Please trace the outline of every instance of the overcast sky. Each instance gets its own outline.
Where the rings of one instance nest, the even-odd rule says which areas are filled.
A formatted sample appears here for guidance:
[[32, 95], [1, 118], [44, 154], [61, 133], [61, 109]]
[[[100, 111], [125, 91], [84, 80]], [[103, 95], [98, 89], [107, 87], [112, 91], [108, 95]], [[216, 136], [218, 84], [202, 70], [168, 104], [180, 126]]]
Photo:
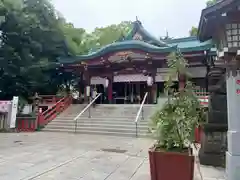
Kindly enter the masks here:
[[164, 36], [166, 33], [166, 29], [169, 33], [169, 36], [175, 37], [179, 37], [188, 36], [189, 30], [193, 26], [198, 26], [199, 21], [201, 13], [201, 11], [205, 6], [206, 0], [52, 0], [53, 4], [54, 4], [56, 9], [61, 12], [68, 21], [73, 23], [76, 27], [80, 27], [85, 29], [88, 31], [92, 31], [96, 27], [101, 27], [106, 26], [112, 24], [120, 23], [122, 21], [134, 21], [137, 17], [142, 22], [144, 27], [151, 33], [157, 37]]

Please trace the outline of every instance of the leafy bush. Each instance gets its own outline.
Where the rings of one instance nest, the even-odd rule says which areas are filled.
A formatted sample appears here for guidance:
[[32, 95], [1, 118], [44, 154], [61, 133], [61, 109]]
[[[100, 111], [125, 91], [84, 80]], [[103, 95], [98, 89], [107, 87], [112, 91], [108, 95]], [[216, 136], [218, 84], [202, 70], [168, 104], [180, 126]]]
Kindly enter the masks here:
[[[169, 150], [179, 149], [180, 151], [186, 148], [187, 144], [193, 141], [194, 135], [194, 130], [202, 113], [200, 104], [196, 96], [192, 85], [187, 79], [189, 76], [187, 72], [187, 62], [182, 56], [180, 52], [173, 52], [168, 58], [168, 66], [170, 70], [169, 79], [166, 83], [166, 89], [168, 93], [168, 101], [163, 105], [162, 109], [156, 111], [152, 118], [150, 129], [154, 137], [157, 141], [156, 146]], [[172, 86], [173, 84], [173, 77], [180, 74], [185, 76], [186, 83], [185, 87], [178, 92], [173, 92]]]
[[19, 98], [18, 105], [18, 112], [19, 114], [22, 113], [23, 110], [26, 104], [27, 105], [28, 104], [27, 100], [20, 96]]

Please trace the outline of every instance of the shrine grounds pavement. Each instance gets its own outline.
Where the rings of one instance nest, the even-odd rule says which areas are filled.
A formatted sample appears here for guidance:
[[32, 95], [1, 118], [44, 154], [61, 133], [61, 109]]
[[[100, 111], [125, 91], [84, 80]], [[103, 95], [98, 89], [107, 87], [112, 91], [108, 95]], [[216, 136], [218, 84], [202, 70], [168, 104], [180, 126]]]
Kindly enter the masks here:
[[[41, 132], [35, 133], [21, 133], [17, 134], [13, 133], [0, 133], [0, 180], [150, 180], [148, 156], [148, 148], [152, 145], [153, 141], [149, 139], [143, 139], [120, 137], [115, 137], [91, 135], [74, 134]], [[211, 168], [204, 167], [208, 169], [203, 173], [204, 180], [224, 180], [222, 171], [218, 170], [213, 175]], [[195, 180], [202, 180], [197, 167]]]

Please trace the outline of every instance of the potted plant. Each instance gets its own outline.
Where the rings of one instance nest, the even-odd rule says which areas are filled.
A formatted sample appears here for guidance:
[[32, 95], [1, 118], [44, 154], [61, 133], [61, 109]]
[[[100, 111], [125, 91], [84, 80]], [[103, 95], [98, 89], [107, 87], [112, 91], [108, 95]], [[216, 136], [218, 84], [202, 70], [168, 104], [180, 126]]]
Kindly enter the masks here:
[[[151, 180], [192, 180], [194, 173], [194, 157], [192, 153], [191, 143], [194, 141], [194, 130], [198, 121], [200, 104], [193, 90], [192, 84], [188, 81], [187, 64], [186, 60], [183, 57], [180, 52], [175, 52], [169, 55], [167, 63], [170, 70], [169, 79], [165, 85], [168, 93], [168, 100], [162, 107], [162, 108], [156, 111], [152, 118], [150, 129], [153, 136], [156, 140], [154, 146], [150, 148], [149, 153]], [[173, 92], [173, 77], [177, 74], [185, 75], [185, 87], [180, 88], [179, 92]]]

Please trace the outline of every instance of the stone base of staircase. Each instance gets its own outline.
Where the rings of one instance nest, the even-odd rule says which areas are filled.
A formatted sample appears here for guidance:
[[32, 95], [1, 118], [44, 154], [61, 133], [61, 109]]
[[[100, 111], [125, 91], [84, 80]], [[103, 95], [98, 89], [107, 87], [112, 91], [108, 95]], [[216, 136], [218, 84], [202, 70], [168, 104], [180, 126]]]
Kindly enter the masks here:
[[[77, 123], [77, 127], [75, 130], [75, 123], [73, 119], [79, 114], [86, 105], [74, 105], [70, 106], [67, 110], [55, 119], [44, 128], [43, 131], [58, 132], [75, 133], [90, 134], [94, 134], [114, 136], [119, 136], [136, 137], [136, 130], [135, 119], [140, 106], [139, 104], [118, 105], [114, 104], [109, 104], [105, 105], [98, 105], [94, 108], [90, 109], [91, 114], [91, 118], [89, 118], [89, 112], [87, 111], [78, 119]], [[154, 113], [156, 105], [144, 105], [144, 119], [139, 118], [138, 127], [138, 137], [148, 137], [148, 125], [150, 117]]]

